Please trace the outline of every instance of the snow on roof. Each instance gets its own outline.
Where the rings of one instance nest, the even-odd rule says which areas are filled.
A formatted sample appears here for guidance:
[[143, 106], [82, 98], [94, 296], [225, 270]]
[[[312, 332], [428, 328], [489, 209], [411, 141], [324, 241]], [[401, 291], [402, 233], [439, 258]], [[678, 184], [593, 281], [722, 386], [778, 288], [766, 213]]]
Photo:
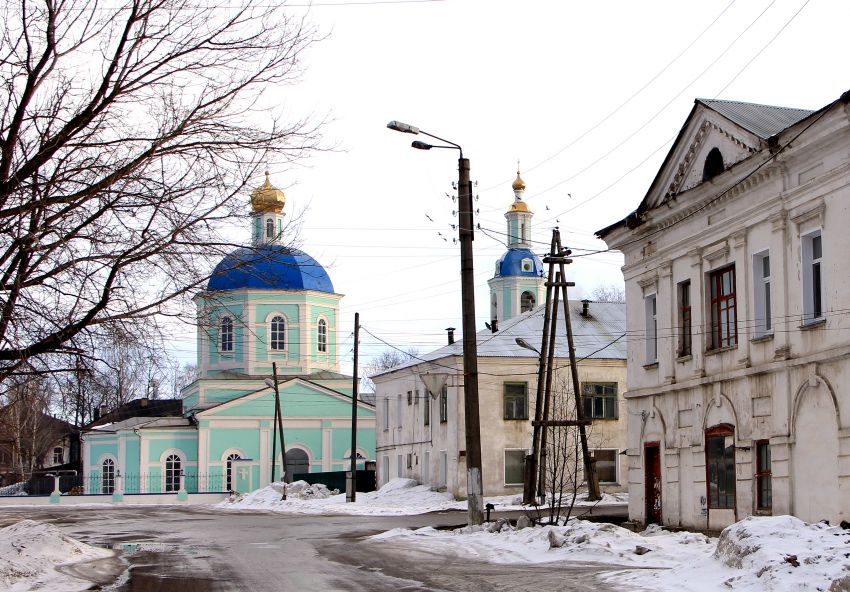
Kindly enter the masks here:
[[[570, 300], [570, 309], [572, 326], [577, 359], [626, 359], [626, 341], [623, 337], [626, 330], [626, 309], [624, 303], [589, 302], [587, 317], [582, 316], [582, 302]], [[494, 333], [487, 329], [477, 332], [478, 357], [507, 357], [538, 358], [537, 353], [519, 346], [516, 342], [516, 338], [522, 338], [531, 345], [539, 349], [542, 339], [544, 315], [544, 305], [508, 320], [501, 324], [498, 331]], [[414, 358], [402, 364], [374, 375], [379, 377], [426, 361], [433, 361], [452, 356], [463, 356], [463, 341], [459, 340], [454, 343]], [[560, 307], [555, 352], [556, 358], [569, 358], [569, 353], [562, 307]]]
[[127, 430], [136, 428], [143, 429], [167, 427], [179, 427], [191, 425], [191, 421], [180, 416], [172, 417], [131, 417], [118, 422], [104, 424], [96, 426], [88, 430], [89, 434], [98, 432], [111, 433], [123, 430]]

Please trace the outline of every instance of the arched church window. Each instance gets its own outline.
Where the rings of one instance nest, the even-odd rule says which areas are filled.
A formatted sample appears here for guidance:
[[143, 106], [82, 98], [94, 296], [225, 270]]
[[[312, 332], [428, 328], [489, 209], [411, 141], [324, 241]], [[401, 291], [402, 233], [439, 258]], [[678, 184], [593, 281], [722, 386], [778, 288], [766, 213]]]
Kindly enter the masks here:
[[234, 331], [233, 322], [230, 317], [223, 317], [220, 322], [220, 351], [225, 352], [232, 352], [234, 348]]
[[266, 222], [266, 237], [269, 238], [273, 238], [274, 236], [274, 225], [273, 221], [270, 217]]
[[171, 454], [166, 458], [165, 465], [165, 492], [177, 492], [180, 488], [180, 477], [182, 466], [182, 462], [179, 456], [175, 454]]
[[231, 453], [233, 454], [228, 455], [226, 461], [226, 491], [233, 491], [233, 461], [242, 459], [240, 455], [235, 453]]
[[270, 333], [270, 341], [271, 349], [276, 350], [285, 350], [285, 319], [281, 316], [276, 316], [271, 320]]
[[317, 348], [319, 352], [327, 352], [328, 345], [327, 322], [323, 319], [319, 319], [317, 329]]
[[718, 148], [714, 147], [708, 154], [705, 161], [703, 173], [703, 181], [707, 181], [723, 172], [725, 168], [722, 155]]
[[525, 312], [529, 311], [533, 309], [535, 305], [535, 295], [527, 291], [522, 293], [520, 302], [521, 308], [521, 312]]
[[101, 490], [103, 494], [111, 494], [114, 492], [115, 484], [115, 465], [114, 460], [106, 458], [101, 465]]

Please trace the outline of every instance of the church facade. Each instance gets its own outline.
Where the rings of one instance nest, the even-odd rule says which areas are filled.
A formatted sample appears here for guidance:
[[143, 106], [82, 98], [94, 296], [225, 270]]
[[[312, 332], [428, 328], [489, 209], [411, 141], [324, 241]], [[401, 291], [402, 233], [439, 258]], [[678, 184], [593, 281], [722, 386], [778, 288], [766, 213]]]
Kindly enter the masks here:
[[[299, 473], [339, 471], [350, 468], [353, 379], [339, 372], [338, 347], [340, 294], [336, 293], [327, 271], [308, 254], [283, 244], [285, 194], [272, 186], [267, 174], [265, 183], [251, 194], [252, 244], [229, 253], [216, 267], [205, 290], [196, 296], [198, 378], [182, 390], [182, 413], [164, 417], [134, 416], [96, 425], [83, 436], [83, 461], [88, 493], [141, 493], [211, 491], [248, 491], [267, 485], [272, 478], [290, 480]], [[358, 400], [357, 459], [375, 458], [375, 407]], [[286, 456], [281, 455], [280, 436], [275, 438], [275, 386], [279, 394]]]

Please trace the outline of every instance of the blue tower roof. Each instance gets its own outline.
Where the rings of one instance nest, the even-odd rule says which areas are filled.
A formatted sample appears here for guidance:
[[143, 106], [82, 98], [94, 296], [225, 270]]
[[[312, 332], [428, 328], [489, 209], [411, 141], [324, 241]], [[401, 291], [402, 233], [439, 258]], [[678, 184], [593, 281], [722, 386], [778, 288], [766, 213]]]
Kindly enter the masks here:
[[224, 291], [245, 288], [265, 290], [313, 290], [328, 293], [334, 293], [333, 285], [325, 269], [314, 258], [299, 250], [280, 245], [270, 244], [261, 246], [240, 248], [226, 256], [216, 267], [208, 283], [208, 291]]
[[[539, 277], [544, 275], [542, 260], [528, 248], [509, 248], [497, 263], [497, 268], [496, 277], [503, 277], [522, 276], [527, 277]], [[531, 260], [530, 268], [523, 268], [523, 260]]]

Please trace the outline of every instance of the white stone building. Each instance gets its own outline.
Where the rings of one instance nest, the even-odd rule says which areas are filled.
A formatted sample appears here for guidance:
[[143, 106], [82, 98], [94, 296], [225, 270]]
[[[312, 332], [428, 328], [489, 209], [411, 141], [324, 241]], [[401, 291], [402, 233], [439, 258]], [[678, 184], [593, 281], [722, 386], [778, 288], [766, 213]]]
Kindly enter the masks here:
[[598, 232], [611, 248], [623, 251], [629, 329], [627, 402], [630, 515], [636, 521], [716, 529], [752, 514], [792, 514], [809, 521], [847, 519], [850, 506], [850, 234], [845, 226], [850, 219], [850, 92], [816, 112], [727, 101], [698, 100], [638, 209], [623, 220]]
[[[396, 477], [411, 478], [437, 489], [445, 489], [460, 498], [466, 497], [466, 484], [462, 342], [458, 341], [373, 377], [376, 388], [378, 486]], [[523, 462], [531, 443], [537, 379], [538, 358], [536, 353], [516, 345], [517, 336], [538, 347], [542, 337], [544, 306], [502, 322], [497, 332], [482, 331], [477, 334], [483, 489], [485, 495], [521, 494], [523, 486]], [[625, 386], [625, 304], [590, 303], [585, 316], [581, 302], [572, 301], [571, 314], [578, 359], [585, 358], [578, 365], [586, 415], [594, 419], [589, 440], [604, 491], [624, 491], [626, 463], [624, 454], [626, 431], [622, 393]], [[569, 374], [565, 326], [561, 312], [556, 343], [555, 364], [566, 378]], [[426, 384], [430, 377], [446, 379], [445, 388], [435, 388], [437, 397], [430, 396]]]

